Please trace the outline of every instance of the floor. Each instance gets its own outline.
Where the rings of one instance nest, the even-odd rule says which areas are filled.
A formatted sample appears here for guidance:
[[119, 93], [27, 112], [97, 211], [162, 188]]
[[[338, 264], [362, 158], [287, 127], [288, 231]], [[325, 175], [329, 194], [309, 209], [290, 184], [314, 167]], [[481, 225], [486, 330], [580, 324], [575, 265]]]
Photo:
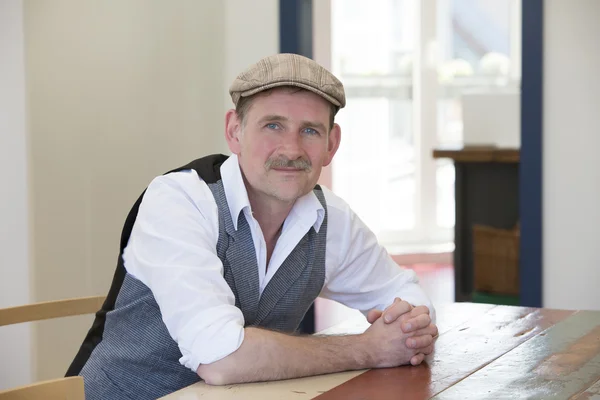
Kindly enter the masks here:
[[[416, 264], [404, 267], [414, 270], [419, 278], [420, 284], [431, 299], [435, 306], [445, 303], [449, 303], [454, 301], [454, 275], [453, 266], [448, 264]], [[338, 303], [329, 300], [321, 299], [317, 299], [316, 304], [316, 332], [326, 329], [347, 319], [361, 314], [359, 311], [353, 310]]]

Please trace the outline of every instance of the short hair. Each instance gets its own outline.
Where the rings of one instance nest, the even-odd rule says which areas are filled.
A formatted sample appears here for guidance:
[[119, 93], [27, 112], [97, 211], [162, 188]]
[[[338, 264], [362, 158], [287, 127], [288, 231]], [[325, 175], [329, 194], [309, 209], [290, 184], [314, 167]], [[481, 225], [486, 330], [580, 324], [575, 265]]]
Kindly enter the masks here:
[[[290, 86], [282, 86], [279, 87], [262, 91], [251, 96], [241, 97], [237, 103], [235, 111], [243, 126], [245, 125], [246, 119], [247, 114], [256, 96], [262, 94], [266, 94], [270, 93], [273, 89], [284, 88], [290, 90], [294, 93], [308, 90], [296, 87]], [[333, 104], [328, 102], [330, 109], [329, 130], [333, 129], [335, 116], [339, 110], [339, 108]]]

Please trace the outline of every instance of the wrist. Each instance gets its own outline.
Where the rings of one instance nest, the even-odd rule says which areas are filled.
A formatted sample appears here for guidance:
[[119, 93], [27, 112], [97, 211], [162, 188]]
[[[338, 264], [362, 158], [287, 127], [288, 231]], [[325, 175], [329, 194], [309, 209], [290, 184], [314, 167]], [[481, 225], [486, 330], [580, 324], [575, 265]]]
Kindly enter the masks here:
[[370, 336], [367, 332], [354, 336], [355, 339], [352, 348], [352, 353], [354, 357], [355, 364], [355, 369], [368, 369], [373, 368], [377, 363], [376, 357], [373, 351], [376, 348], [370, 342]]

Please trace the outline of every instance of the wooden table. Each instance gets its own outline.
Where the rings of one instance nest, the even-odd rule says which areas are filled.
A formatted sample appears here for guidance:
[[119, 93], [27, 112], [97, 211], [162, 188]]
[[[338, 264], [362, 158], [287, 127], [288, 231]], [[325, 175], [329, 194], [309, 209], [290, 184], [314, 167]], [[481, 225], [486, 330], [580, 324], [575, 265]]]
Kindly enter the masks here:
[[[453, 303], [438, 307], [438, 325], [440, 332], [435, 352], [426, 363], [416, 367], [408, 366], [395, 368], [348, 372], [283, 381], [214, 387], [198, 383], [165, 397], [169, 400], [290, 399], [348, 400], [369, 399], [522, 399], [600, 399], [600, 311], [572, 311], [465, 303]], [[363, 332], [369, 324], [363, 320], [351, 320], [322, 333], [328, 334]]]

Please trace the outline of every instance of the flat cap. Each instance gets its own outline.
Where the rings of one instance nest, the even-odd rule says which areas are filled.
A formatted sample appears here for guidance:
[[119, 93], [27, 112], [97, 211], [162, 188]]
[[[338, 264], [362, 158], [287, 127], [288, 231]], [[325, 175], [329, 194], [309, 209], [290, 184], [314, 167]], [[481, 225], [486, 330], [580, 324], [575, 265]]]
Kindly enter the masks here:
[[343, 85], [333, 74], [313, 60], [297, 54], [277, 54], [262, 59], [241, 73], [233, 82], [229, 90], [233, 102], [236, 106], [241, 97], [247, 97], [268, 89], [283, 86], [294, 86], [314, 92], [339, 108], [343, 108], [346, 102]]

